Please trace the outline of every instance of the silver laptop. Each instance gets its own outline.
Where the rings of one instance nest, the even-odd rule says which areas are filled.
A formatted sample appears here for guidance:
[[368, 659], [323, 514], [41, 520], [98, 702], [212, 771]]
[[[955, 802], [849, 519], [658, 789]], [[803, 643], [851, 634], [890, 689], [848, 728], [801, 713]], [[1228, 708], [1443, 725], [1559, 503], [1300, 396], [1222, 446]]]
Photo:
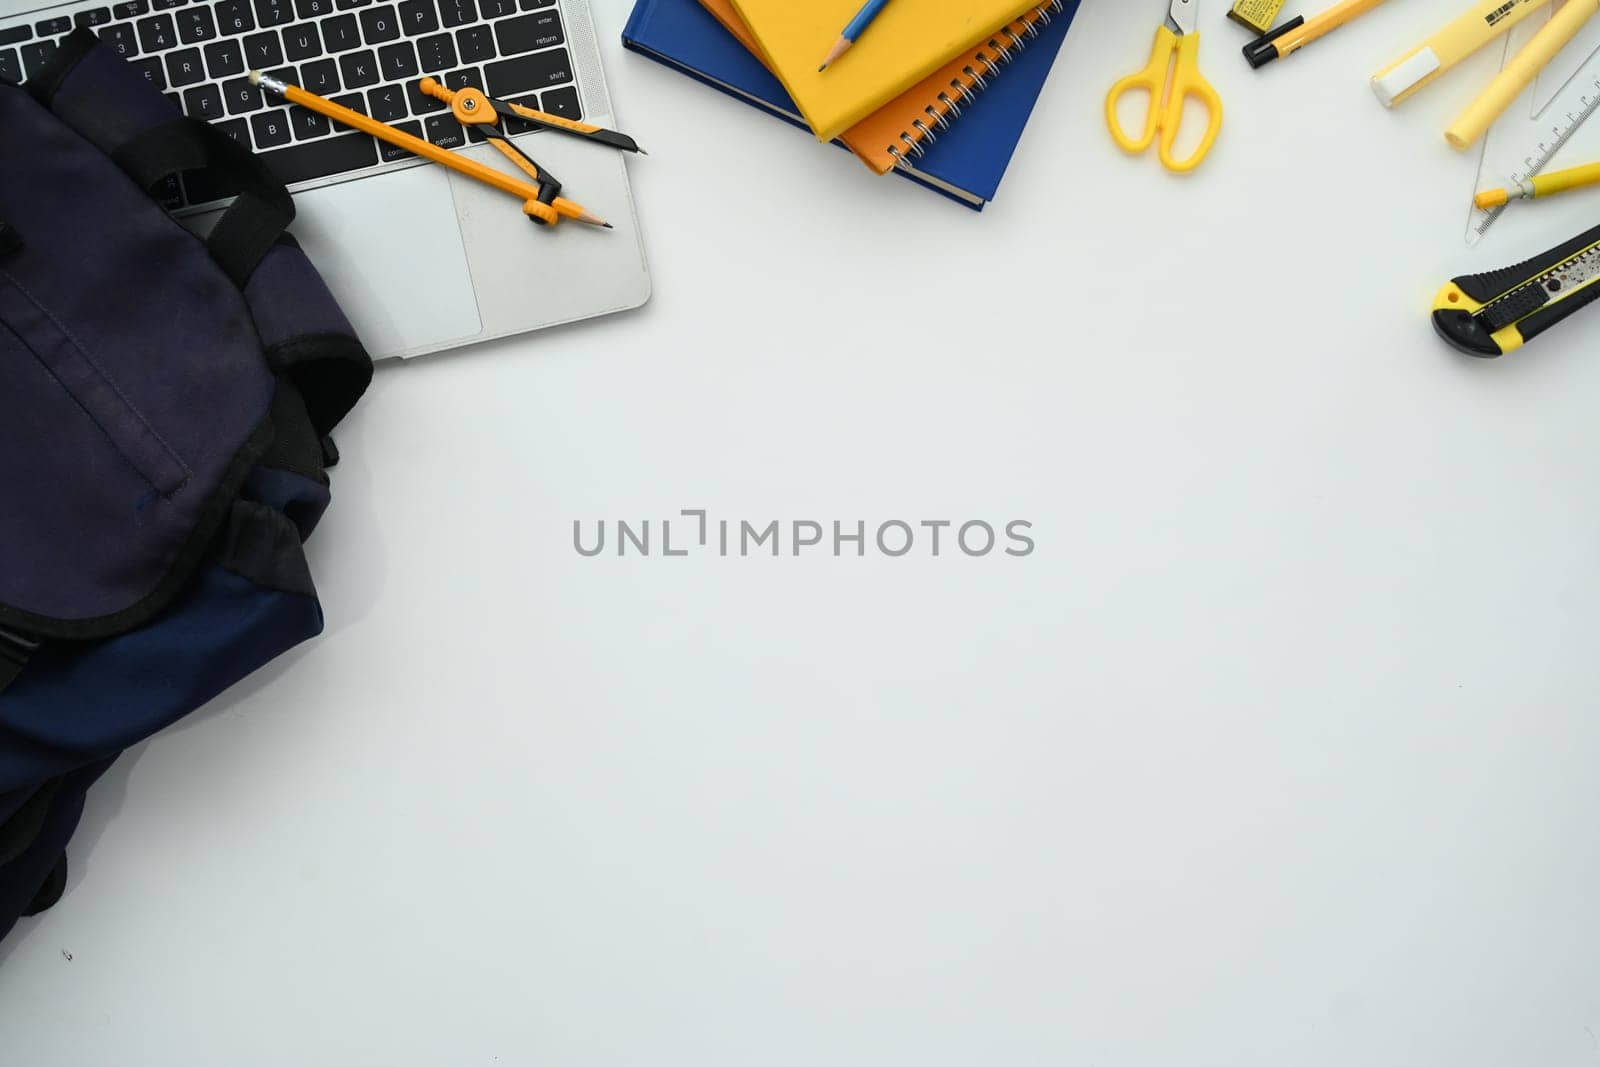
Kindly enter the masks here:
[[[250, 85], [245, 73], [258, 68], [503, 170], [511, 166], [492, 146], [471, 142], [443, 104], [416, 91], [421, 76], [430, 75], [452, 88], [470, 85], [544, 111], [616, 129], [587, 0], [86, 0], [38, 6], [31, 0], [0, 0], [0, 77], [19, 81], [46, 63], [58, 39], [83, 24], [164, 89], [186, 113], [212, 122], [260, 154], [294, 191], [298, 215], [293, 231], [321, 270], [374, 358], [409, 357], [638, 307], [650, 297], [650, 279], [622, 152], [547, 131], [520, 134], [517, 145], [563, 183], [562, 194], [613, 224], [610, 230], [573, 223], [541, 228], [523, 216], [518, 199], [290, 107]], [[169, 205], [202, 226], [228, 192], [190, 176], [168, 188]]]

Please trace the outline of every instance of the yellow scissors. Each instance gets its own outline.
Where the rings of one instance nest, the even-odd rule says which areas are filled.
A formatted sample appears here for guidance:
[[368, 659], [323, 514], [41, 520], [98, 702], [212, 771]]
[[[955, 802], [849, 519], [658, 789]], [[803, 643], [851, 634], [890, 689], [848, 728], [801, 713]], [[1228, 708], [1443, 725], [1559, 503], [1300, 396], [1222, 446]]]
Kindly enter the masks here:
[[[1106, 100], [1107, 122], [1114, 140], [1125, 151], [1136, 154], [1147, 150], [1160, 132], [1159, 156], [1165, 168], [1175, 173], [1187, 173], [1199, 165], [1210, 151], [1222, 125], [1223, 111], [1221, 99], [1199, 70], [1196, 0], [1171, 0], [1169, 13], [1163, 25], [1158, 28], [1150, 62], [1144, 70], [1118, 81], [1112, 88]], [[1185, 161], [1172, 158], [1184, 112], [1185, 101], [1193, 97], [1205, 105], [1209, 122], [1199, 145]], [[1142, 137], [1132, 138], [1124, 131], [1117, 110], [1123, 95], [1137, 89], [1149, 93], [1149, 108]]]

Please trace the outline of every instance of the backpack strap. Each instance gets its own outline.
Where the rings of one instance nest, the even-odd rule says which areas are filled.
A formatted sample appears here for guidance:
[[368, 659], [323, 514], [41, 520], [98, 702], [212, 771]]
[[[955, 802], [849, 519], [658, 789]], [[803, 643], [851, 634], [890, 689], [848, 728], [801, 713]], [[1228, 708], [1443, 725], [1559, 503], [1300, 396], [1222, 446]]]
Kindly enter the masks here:
[[45, 69], [25, 84], [32, 96], [115, 161], [138, 185], [147, 190], [167, 177], [189, 171], [208, 171], [219, 184], [241, 192], [218, 220], [206, 241], [214, 259], [241, 289], [294, 217], [294, 204], [285, 187], [256, 156], [207, 123], [179, 115], [164, 95], [83, 26], [65, 38]]
[[301, 394], [312, 428], [319, 437], [326, 437], [361, 398], [373, 375], [373, 363], [320, 275], [291, 235], [284, 234], [262, 259], [243, 290], [258, 331], [268, 363]]

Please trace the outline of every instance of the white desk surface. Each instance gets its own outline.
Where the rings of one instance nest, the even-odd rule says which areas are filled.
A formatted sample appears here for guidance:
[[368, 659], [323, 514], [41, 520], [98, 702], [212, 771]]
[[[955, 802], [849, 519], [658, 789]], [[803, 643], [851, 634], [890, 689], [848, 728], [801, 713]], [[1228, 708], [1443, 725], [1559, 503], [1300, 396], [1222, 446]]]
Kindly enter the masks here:
[[[1373, 102], [1365, 76], [1459, 9], [1459, 0], [1390, 4], [1275, 68], [1250, 72], [1220, 0], [1203, 4], [1203, 64], [1228, 103], [1225, 134], [1203, 171], [1183, 181], [1115, 150], [1101, 124], [1106, 87], [1145, 60], [1160, 0], [1087, 0], [998, 201], [978, 216], [895, 179], [874, 180], [850, 158], [619, 47], [626, 0], [599, 0], [597, 15], [620, 117], [654, 154], [631, 166], [657, 288], [643, 312], [383, 371], [342, 437], [335, 506], [312, 544], [328, 632], [124, 759], [92, 796], [63, 903], [0, 945], [0, 1060], [9, 1065], [755, 1065], [1591, 1065], [1600, 1053], [1599, 671], [1592, 648], [1600, 625], [1600, 311], [1570, 322], [1515, 359], [1473, 362], [1435, 340], [1425, 312], [1444, 280], [1540, 252], [1596, 221], [1593, 195], [1526, 207], [1472, 252], [1461, 238], [1475, 161], [1446, 149], [1438, 132], [1496, 66], [1486, 55], [1392, 115]], [[1031, 520], [1038, 550], [1028, 557], [579, 558], [573, 520], [668, 518], [689, 507], [733, 520]]]

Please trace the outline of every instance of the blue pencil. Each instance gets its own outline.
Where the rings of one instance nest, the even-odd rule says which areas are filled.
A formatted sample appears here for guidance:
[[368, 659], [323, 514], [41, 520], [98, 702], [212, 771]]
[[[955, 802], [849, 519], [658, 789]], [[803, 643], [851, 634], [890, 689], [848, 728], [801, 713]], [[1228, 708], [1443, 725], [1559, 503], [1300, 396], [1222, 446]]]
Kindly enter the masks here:
[[863, 7], [845, 28], [819, 67], [819, 73], [825, 70], [851, 47], [859, 37], [888, 4], [890, 0], [867, 0]]

